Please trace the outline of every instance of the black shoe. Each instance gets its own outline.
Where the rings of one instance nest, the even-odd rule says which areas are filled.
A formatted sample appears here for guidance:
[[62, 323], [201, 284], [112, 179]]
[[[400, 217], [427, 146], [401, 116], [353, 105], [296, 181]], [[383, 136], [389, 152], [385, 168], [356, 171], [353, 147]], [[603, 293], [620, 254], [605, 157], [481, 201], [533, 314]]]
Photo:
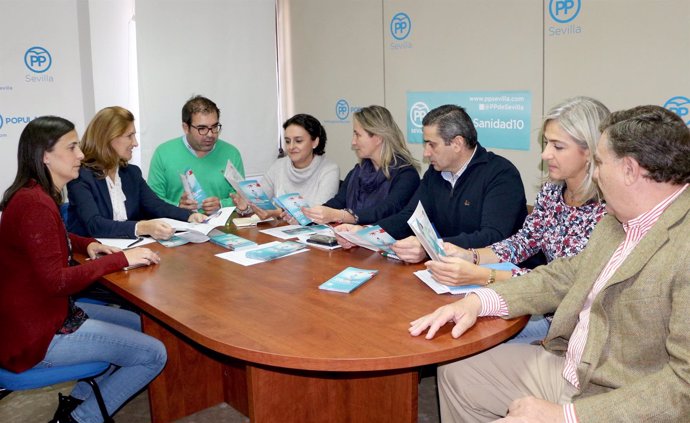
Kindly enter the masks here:
[[83, 400], [78, 399], [71, 396], [64, 396], [59, 392], [59, 402], [58, 407], [55, 413], [53, 419], [48, 423], [56, 423], [77, 422], [71, 416], [71, 412], [75, 410], [83, 401]]

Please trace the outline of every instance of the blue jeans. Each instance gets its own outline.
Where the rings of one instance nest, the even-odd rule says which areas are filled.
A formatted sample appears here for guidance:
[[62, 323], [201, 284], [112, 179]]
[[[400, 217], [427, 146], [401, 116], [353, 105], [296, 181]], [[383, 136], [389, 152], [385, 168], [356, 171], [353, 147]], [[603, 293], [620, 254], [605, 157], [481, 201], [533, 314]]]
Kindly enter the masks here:
[[[140, 317], [132, 312], [112, 307], [77, 302], [78, 306], [85, 310], [89, 317], [76, 332], [66, 335], [55, 335], [48, 348], [45, 358], [35, 367], [47, 367], [74, 364], [84, 362], [103, 361], [112, 363], [111, 367], [97, 379], [108, 412], [111, 416], [131, 397], [143, 388], [160, 373], [166, 362], [167, 356], [164, 345], [156, 339], [141, 333]], [[102, 423], [102, 417], [95, 398], [90, 387], [85, 383], [79, 383], [74, 387], [71, 396], [85, 401], [71, 413], [79, 423]]]
[[517, 334], [506, 343], [522, 343], [529, 344], [543, 340], [546, 336], [550, 327], [550, 321], [543, 315], [532, 315], [526, 326]]

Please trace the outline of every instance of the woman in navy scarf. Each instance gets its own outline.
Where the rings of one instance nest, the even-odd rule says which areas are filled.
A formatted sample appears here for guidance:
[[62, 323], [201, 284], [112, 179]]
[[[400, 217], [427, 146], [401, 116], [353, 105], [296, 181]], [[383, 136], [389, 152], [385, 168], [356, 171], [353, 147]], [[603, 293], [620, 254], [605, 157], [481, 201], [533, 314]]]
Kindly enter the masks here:
[[336, 195], [321, 206], [304, 208], [304, 214], [315, 222], [320, 223], [339, 222], [337, 223], [370, 224], [399, 211], [407, 204], [419, 185], [419, 164], [408, 149], [402, 132], [387, 109], [381, 106], [373, 105], [361, 109], [353, 114], [353, 132], [352, 147], [360, 162], [349, 172]]

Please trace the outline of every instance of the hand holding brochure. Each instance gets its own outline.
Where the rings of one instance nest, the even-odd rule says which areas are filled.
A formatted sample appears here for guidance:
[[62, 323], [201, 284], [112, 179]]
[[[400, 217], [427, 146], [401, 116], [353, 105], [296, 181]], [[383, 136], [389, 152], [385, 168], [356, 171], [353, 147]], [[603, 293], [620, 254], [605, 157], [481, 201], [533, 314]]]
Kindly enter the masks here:
[[424, 249], [432, 260], [439, 260], [441, 256], [447, 256], [443, 248], [443, 241], [439, 238], [428, 217], [420, 201], [411, 217], [408, 220], [408, 224]]
[[[422, 270], [413, 273], [418, 278], [438, 294], [450, 293], [451, 295], [466, 294], [485, 287], [481, 285], [467, 285], [453, 286], [442, 284], [436, 281], [428, 270]], [[510, 271], [518, 267], [509, 262], [484, 264], [480, 266], [492, 269]]]
[[276, 208], [272, 203], [269, 197], [265, 193], [257, 180], [245, 180], [232, 164], [228, 159], [224, 173], [224, 177], [231, 185], [237, 193], [253, 204], [265, 210], [273, 210]]
[[301, 225], [305, 226], [313, 222], [304, 215], [301, 209], [309, 206], [305, 199], [298, 193], [288, 193], [275, 198], [274, 201], [277, 205], [286, 211]]
[[355, 232], [335, 232], [337, 236], [341, 236], [343, 238], [356, 245], [375, 251], [385, 253], [385, 255], [394, 258], [398, 258], [390, 247], [396, 240], [382, 228], [378, 225], [367, 227]]
[[281, 242], [268, 247], [251, 250], [246, 253], [247, 258], [264, 261], [268, 261], [285, 256], [306, 248], [304, 244], [292, 241], [284, 241], [286, 242]]
[[194, 199], [199, 205], [201, 208], [201, 202], [208, 197], [207, 195], [197, 180], [191, 168], [189, 168], [182, 174], [180, 174], [180, 178], [185, 192], [190, 199]]
[[324, 283], [319, 286], [319, 289], [347, 293], [349, 293], [373, 277], [378, 271], [376, 270], [369, 270], [352, 267], [348, 267]]

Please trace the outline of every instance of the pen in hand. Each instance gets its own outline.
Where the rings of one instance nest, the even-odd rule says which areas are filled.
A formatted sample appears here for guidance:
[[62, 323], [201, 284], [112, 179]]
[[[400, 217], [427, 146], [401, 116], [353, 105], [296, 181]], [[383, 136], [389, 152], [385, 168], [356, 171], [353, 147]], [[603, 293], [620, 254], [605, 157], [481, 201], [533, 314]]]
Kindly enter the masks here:
[[220, 209], [215, 212], [207, 217], [207, 218], [202, 221], [202, 223], [206, 224], [207, 223], [213, 218], [218, 216], [221, 215], [221, 211]]
[[142, 241], [143, 241], [144, 238], [142, 237], [138, 237], [136, 240], [126, 246], [126, 248], [131, 248]]

